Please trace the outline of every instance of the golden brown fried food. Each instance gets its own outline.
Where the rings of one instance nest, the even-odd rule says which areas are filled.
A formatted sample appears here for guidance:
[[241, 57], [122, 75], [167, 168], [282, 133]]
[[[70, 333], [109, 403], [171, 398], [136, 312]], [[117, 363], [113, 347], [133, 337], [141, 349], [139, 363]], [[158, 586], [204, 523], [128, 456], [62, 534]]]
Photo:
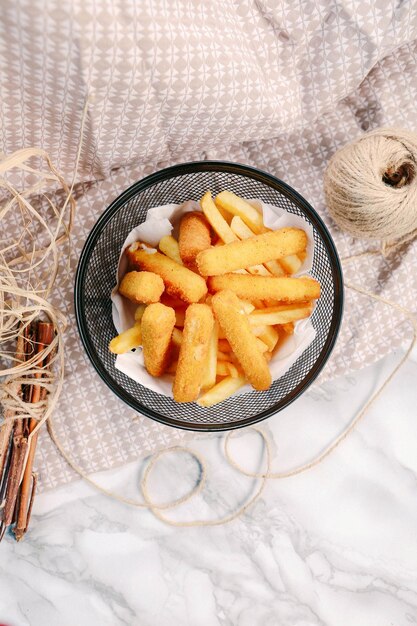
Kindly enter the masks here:
[[223, 191], [216, 196], [215, 203], [218, 208], [228, 212], [234, 216], [239, 216], [248, 227], [258, 234], [264, 232], [269, 229], [264, 227], [262, 214], [253, 207], [252, 205], [242, 198], [231, 192], [227, 191]]
[[279, 230], [265, 233], [240, 241], [233, 241], [223, 246], [213, 247], [199, 253], [196, 260], [198, 269], [201, 275], [206, 276], [220, 275], [237, 270], [260, 264], [302, 251], [307, 245], [307, 236], [303, 230], [294, 228], [284, 228]]
[[209, 344], [213, 328], [214, 322], [213, 314], [211, 308], [205, 304], [192, 304], [187, 308], [177, 368], [173, 385], [173, 393], [174, 399], [178, 402], [191, 402], [196, 400], [199, 394], [206, 366]]
[[257, 339], [252, 332], [247, 315], [241, 311], [241, 303], [235, 293], [229, 290], [219, 291], [213, 298], [212, 303], [213, 309], [216, 317], [225, 334], [227, 339], [247, 378], [254, 388], [258, 390], [265, 390], [269, 388], [272, 382], [271, 375], [266, 359], [259, 349], [257, 343]]
[[132, 267], [153, 272], [159, 275], [164, 280], [166, 291], [171, 295], [177, 297], [189, 303], [197, 302], [207, 294], [207, 287], [204, 279], [189, 269], [180, 265], [171, 259], [158, 252], [143, 250], [137, 243], [131, 245], [126, 252], [130, 263]]
[[138, 303], [144, 303], [146, 304], [158, 302], [165, 288], [162, 278], [156, 273], [145, 271], [130, 271], [124, 275], [119, 287], [120, 294], [132, 301]]
[[152, 376], [159, 377], [164, 373], [169, 361], [171, 342], [171, 338], [175, 323], [175, 310], [160, 303], [158, 303], [148, 305], [142, 317], [141, 325], [143, 352], [144, 361], [146, 369]]
[[259, 299], [273, 300], [284, 302], [302, 302], [320, 298], [320, 285], [315, 279], [308, 277], [302, 277], [298, 278], [290, 277], [264, 277], [239, 274], [227, 274], [223, 276], [214, 276], [209, 278], [208, 282], [210, 291], [215, 292], [225, 289], [229, 289], [236, 293], [240, 298], [251, 301]]
[[128, 329], [112, 339], [109, 344], [109, 349], [111, 353], [118, 354], [123, 354], [131, 350], [140, 346], [142, 342], [142, 337], [140, 325], [138, 322], [134, 326]]
[[211, 237], [209, 224], [203, 213], [197, 212], [185, 213], [181, 220], [179, 230], [179, 250], [182, 261], [188, 267], [192, 269], [196, 269], [195, 261], [197, 254], [211, 246]]

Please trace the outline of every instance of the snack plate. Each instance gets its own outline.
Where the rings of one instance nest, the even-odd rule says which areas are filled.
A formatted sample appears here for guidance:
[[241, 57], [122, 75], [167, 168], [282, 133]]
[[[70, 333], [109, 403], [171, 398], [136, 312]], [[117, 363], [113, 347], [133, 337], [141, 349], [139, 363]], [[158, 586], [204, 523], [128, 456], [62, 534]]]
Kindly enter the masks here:
[[[216, 431], [233, 429], [254, 424], [283, 409], [307, 389], [323, 368], [333, 349], [341, 323], [343, 310], [343, 279], [338, 255], [329, 232], [316, 212], [298, 193], [285, 183], [267, 173], [245, 165], [218, 161], [204, 161], [180, 164], [157, 172], [134, 184], [118, 197], [103, 213], [89, 234], [80, 257], [76, 275], [74, 296], [77, 323], [83, 345], [93, 365], [108, 387], [131, 407], [140, 413], [170, 426], [199, 431]], [[265, 392], [253, 391], [231, 398], [210, 408], [203, 408], [194, 403], [180, 404], [137, 383], [114, 367], [115, 356], [108, 351], [108, 343], [115, 334], [110, 294], [114, 285], [120, 249], [128, 233], [146, 218], [146, 213], [150, 208], [170, 203], [181, 203], [190, 199], [198, 200], [209, 188], [214, 195], [225, 189], [247, 198], [256, 198], [303, 217], [314, 229], [314, 255], [311, 275], [321, 283], [322, 293], [311, 319], [316, 332], [314, 341], [297, 360], [292, 367]]]

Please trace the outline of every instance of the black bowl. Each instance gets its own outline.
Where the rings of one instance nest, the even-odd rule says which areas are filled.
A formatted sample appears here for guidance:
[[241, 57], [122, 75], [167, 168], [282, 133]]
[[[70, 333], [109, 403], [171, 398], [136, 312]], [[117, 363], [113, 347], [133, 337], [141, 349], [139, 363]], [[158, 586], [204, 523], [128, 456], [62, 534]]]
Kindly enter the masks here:
[[[144, 415], [170, 426], [199, 431], [221, 431], [251, 425], [273, 415], [287, 406], [306, 390], [323, 368], [334, 346], [341, 323], [343, 307], [343, 282], [340, 262], [330, 234], [315, 210], [294, 190], [284, 182], [262, 171], [240, 164], [217, 161], [204, 161], [180, 164], [157, 172], [134, 184], [117, 198], [100, 217], [88, 237], [79, 260], [75, 283], [75, 307], [77, 323], [83, 344], [93, 365], [108, 387], [132, 408]], [[181, 203], [189, 199], [198, 200], [209, 188], [214, 195], [226, 189], [244, 197], [257, 198], [303, 217], [314, 229], [314, 258], [311, 274], [321, 283], [322, 293], [312, 316], [312, 323], [316, 331], [315, 339], [288, 371], [265, 392], [253, 391], [233, 397], [211, 408], [201, 408], [196, 403], [180, 404], [141, 385], [114, 368], [115, 356], [108, 351], [108, 343], [115, 334], [112, 316], [110, 293], [114, 286], [119, 253], [127, 234], [136, 226], [145, 220], [147, 211], [152, 207], [170, 203]]]

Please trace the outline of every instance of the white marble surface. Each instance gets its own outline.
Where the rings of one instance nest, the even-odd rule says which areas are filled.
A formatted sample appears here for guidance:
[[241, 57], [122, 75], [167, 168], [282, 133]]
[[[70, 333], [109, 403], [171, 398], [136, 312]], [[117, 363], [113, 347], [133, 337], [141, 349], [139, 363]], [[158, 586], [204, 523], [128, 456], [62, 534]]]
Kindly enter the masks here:
[[[225, 526], [206, 528], [172, 528], [158, 521], [149, 512], [118, 504], [80, 482], [37, 497], [30, 533], [19, 545], [8, 536], [0, 547], [0, 623], [9, 626], [108, 626], [129, 625], [152, 626], [314, 626], [409, 626], [417, 621], [417, 351], [349, 439], [315, 470], [289, 479], [270, 481], [260, 500], [240, 519]], [[288, 468], [311, 457], [344, 426], [399, 357], [399, 353], [354, 376], [348, 376], [311, 391], [285, 411], [264, 423], [274, 440], [274, 469]], [[209, 481], [201, 497], [172, 513], [174, 519], [221, 515], [250, 495], [257, 483], [230, 470], [222, 459], [220, 437], [205, 436], [190, 444], [208, 459]], [[179, 455], [163, 461], [152, 480], [152, 489], [162, 497], [181, 492], [185, 476], [198, 470], [190, 459]], [[143, 462], [99, 475], [101, 483], [133, 496]], [[256, 435], [237, 436], [232, 451], [248, 467], [256, 468], [262, 450]]]

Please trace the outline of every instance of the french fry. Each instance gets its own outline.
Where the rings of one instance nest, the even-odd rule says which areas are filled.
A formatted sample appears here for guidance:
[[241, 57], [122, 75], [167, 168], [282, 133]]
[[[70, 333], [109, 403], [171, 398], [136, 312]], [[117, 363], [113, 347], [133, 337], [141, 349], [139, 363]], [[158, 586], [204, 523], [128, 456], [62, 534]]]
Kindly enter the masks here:
[[230, 361], [230, 352], [224, 352], [220, 350], [218, 350], [217, 355], [217, 360], [220, 361]]
[[263, 265], [259, 264], [257, 265], [251, 266], [247, 268], [247, 270], [250, 274], [254, 275], [265, 276], [271, 276], [271, 274], [267, 268]]
[[232, 241], [220, 247], [212, 247], [202, 251], [198, 254], [196, 259], [198, 270], [202, 276], [211, 276], [222, 275], [237, 269], [247, 268], [296, 253], [304, 249], [306, 245], [307, 237], [305, 231], [297, 228], [283, 228], [276, 231], [267, 232], [245, 240]]
[[182, 266], [183, 264], [179, 251], [179, 245], [175, 238], [170, 235], [165, 235], [167, 236], [162, 237], [158, 245], [160, 251], [173, 260]]
[[251, 329], [253, 334], [257, 337], [259, 337], [266, 332], [268, 327], [266, 325], [258, 326], [252, 326], [251, 324]]
[[285, 333], [289, 335], [292, 335], [294, 332], [294, 324], [293, 322], [289, 322], [287, 323], [286, 323], [281, 326]]
[[248, 314], [252, 312], [255, 308], [255, 305], [252, 303], [248, 301], [240, 299], [241, 307], [244, 313]]
[[238, 239], [226, 221], [220, 213], [213, 200], [210, 192], [208, 191], [202, 198], [200, 202], [204, 214], [214, 230], [224, 243], [229, 243], [233, 241], [237, 241]]
[[139, 322], [132, 327], [121, 333], [117, 336], [112, 339], [109, 344], [109, 349], [111, 353], [118, 354], [123, 354], [129, 352], [129, 351], [142, 345], [142, 335], [140, 326]]
[[253, 302], [258, 299], [271, 299], [284, 302], [296, 303], [316, 299], [320, 297], [320, 284], [315, 279], [308, 277], [256, 277], [248, 275], [239, 275], [230, 273], [220, 276], [213, 276], [208, 279], [209, 288], [212, 293], [227, 289], [234, 291], [241, 298]]
[[180, 347], [182, 342], [182, 331], [175, 327], [174, 328], [172, 332], [171, 339], [174, 345], [178, 347]]
[[279, 307], [271, 307], [260, 310], [256, 310], [249, 315], [249, 322], [255, 326], [264, 325], [271, 325], [284, 324], [306, 318], [311, 314], [312, 308], [310, 304], [302, 306], [294, 304], [296, 305], [290, 305]]
[[217, 205], [216, 206], [219, 212], [230, 227], [230, 224], [233, 216], [227, 211], [225, 210], [221, 207]]
[[229, 363], [225, 361], [221, 361], [216, 363], [216, 376], [223, 376], [223, 377], [232, 375], [231, 374], [228, 365], [230, 364]]
[[279, 261], [275, 260], [270, 260], [272, 261], [265, 262], [265, 265], [270, 272], [275, 276], [282, 276], [286, 275]]
[[238, 238], [242, 240], [254, 237], [256, 233], [244, 222], [240, 216], [235, 215], [231, 221], [230, 226], [232, 230]]
[[227, 191], [223, 191], [216, 196], [215, 201], [216, 206], [220, 207], [235, 216], [239, 216], [243, 221], [246, 224], [257, 234], [264, 232], [267, 230], [264, 225], [261, 213], [256, 210], [252, 205], [242, 198], [231, 192]]
[[218, 350], [220, 350], [222, 352], [227, 353], [231, 351], [231, 347], [229, 343], [226, 339], [219, 339], [218, 342]]
[[202, 382], [201, 388], [204, 390], [208, 389], [214, 386], [216, 382], [216, 370], [218, 347], [218, 334], [219, 326], [216, 320], [215, 321], [209, 343], [206, 367], [203, 377]]
[[230, 376], [225, 378], [214, 386], [197, 400], [197, 404], [202, 407], [209, 407], [214, 405], [227, 399], [242, 387], [246, 384], [246, 379], [242, 376], [235, 378]]
[[140, 322], [141, 320], [147, 305], [145, 304], [139, 304], [136, 309], [134, 314], [135, 322]]
[[261, 353], [263, 354], [266, 352], [268, 352], [268, 345], [259, 338], [256, 338], [256, 343]]
[[216, 366], [216, 376], [232, 376], [233, 378], [237, 378], [242, 375], [242, 372], [238, 370], [238, 368], [233, 363], [224, 361], [219, 361]]
[[286, 273], [290, 275], [297, 273], [301, 267], [302, 262], [298, 255], [289, 255], [279, 260], [280, 264]]
[[232, 363], [228, 362], [230, 363], [227, 363], [227, 366], [229, 370], [230, 374], [233, 378], [237, 378], [241, 376], [243, 376], [243, 374], [242, 370]]
[[268, 351], [273, 351], [278, 342], [279, 338], [279, 334], [277, 330], [271, 325], [267, 325], [269, 326], [265, 326], [265, 331], [257, 337], [268, 346]]

